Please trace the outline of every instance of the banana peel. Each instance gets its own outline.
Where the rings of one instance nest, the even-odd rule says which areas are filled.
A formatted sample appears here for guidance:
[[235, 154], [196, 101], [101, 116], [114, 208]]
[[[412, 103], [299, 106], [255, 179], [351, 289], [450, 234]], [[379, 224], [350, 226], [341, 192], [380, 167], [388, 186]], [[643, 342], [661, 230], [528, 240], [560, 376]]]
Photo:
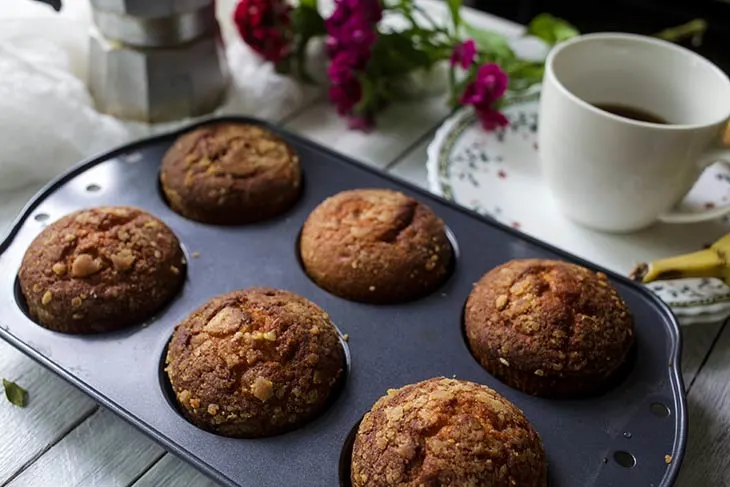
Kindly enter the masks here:
[[644, 283], [649, 283], [655, 281], [688, 278], [718, 278], [730, 286], [730, 233], [715, 242], [708, 248], [700, 251], [640, 264], [631, 272], [630, 277], [636, 281]]

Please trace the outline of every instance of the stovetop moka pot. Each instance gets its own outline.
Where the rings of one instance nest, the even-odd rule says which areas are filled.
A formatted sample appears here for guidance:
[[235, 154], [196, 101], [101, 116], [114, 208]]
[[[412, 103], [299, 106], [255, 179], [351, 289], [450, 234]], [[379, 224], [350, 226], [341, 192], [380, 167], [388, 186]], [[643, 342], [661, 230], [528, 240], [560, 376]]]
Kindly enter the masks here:
[[[203, 115], [214, 110], [223, 100], [228, 84], [228, 72], [213, 0], [90, 0], [95, 27], [90, 31], [89, 88], [100, 111], [120, 118], [153, 123], [170, 121]], [[57, 8], [61, 9], [61, 0], [37, 0]]]

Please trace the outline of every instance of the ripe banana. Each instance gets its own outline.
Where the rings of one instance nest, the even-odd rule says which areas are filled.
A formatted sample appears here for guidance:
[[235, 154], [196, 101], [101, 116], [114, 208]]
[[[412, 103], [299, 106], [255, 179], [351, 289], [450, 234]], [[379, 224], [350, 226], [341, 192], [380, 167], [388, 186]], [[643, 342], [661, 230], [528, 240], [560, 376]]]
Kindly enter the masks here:
[[683, 255], [658, 260], [648, 263], [639, 264], [630, 274], [631, 278], [639, 282], [648, 283], [653, 281], [686, 278], [701, 278], [711, 277], [723, 280], [726, 284], [730, 285], [730, 233], [718, 240], [707, 249]]

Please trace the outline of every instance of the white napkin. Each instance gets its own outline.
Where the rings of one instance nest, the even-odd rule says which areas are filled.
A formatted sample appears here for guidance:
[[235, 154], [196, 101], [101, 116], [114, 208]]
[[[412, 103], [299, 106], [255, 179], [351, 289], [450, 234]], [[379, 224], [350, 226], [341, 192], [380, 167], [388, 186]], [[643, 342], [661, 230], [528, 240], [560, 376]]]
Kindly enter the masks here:
[[[136, 138], [172, 129], [191, 121], [186, 120], [154, 125], [122, 121], [96, 111], [85, 82], [87, 71], [87, 35], [90, 19], [87, 6], [79, 0], [74, 5], [78, 7], [62, 15], [51, 14], [42, 6], [23, 8], [22, 14], [12, 16], [6, 11], [0, 13], [0, 204], [15, 189], [47, 182], [64, 170], [90, 156], [110, 149]], [[293, 80], [276, 73], [271, 65], [263, 62], [242, 42], [233, 29], [230, 12], [235, 2], [229, 1], [217, 5], [227, 45], [226, 54], [232, 78], [227, 100], [215, 113], [222, 114], [245, 114], [267, 119], [277, 119], [303, 103], [303, 89]], [[15, 0], [21, 3], [34, 4], [28, 0]]]

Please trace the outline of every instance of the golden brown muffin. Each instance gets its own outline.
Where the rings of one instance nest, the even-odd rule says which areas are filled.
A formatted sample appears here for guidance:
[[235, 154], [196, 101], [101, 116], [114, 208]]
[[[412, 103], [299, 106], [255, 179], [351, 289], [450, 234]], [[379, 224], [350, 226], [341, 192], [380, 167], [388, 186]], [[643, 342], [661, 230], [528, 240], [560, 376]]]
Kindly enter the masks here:
[[465, 317], [466, 333], [472, 352], [486, 370], [509, 385], [530, 394], [549, 397], [576, 397], [599, 392], [625, 362], [634, 342], [633, 319], [627, 307], [605, 275], [566, 262], [534, 259], [511, 261], [490, 271], [477, 283], [466, 304]]
[[219, 123], [200, 128], [181, 136], [163, 157], [161, 173], [161, 185], [172, 209], [187, 218], [209, 224], [230, 225], [250, 223], [271, 218], [289, 209], [299, 197], [301, 175], [298, 157], [285, 141], [269, 130], [255, 125], [236, 123]]
[[364, 417], [359, 427], [353, 447], [351, 470], [351, 487], [545, 487], [547, 483], [547, 469], [543, 447], [539, 436], [519, 409], [490, 388], [470, 382], [441, 378], [435, 378], [387, 392]]
[[223, 435], [235, 437], [261, 437], [275, 435], [294, 428], [309, 420], [323, 409], [343, 371], [345, 358], [337, 330], [323, 310], [308, 300], [291, 292], [266, 288], [253, 288], [226, 294], [212, 299], [195, 311], [176, 328], [169, 345], [166, 361], [166, 371], [175, 394], [185, 416], [198, 427]]
[[185, 260], [178, 239], [162, 221], [139, 209], [131, 207], [100, 207], [75, 212], [64, 217], [44, 229], [27, 249], [19, 271], [19, 283], [32, 318], [44, 327], [61, 332], [79, 334], [106, 332], [142, 323], [167, 303], [179, 290], [184, 279]]
[[452, 258], [452, 249], [446, 234], [444, 223], [425, 205], [399, 192], [382, 189], [360, 189], [342, 192], [324, 201], [311, 214], [305, 223], [301, 234], [300, 247], [302, 261], [306, 272], [319, 286], [336, 295], [350, 300], [373, 303], [393, 303], [409, 301], [426, 295], [436, 289], [446, 277]]

